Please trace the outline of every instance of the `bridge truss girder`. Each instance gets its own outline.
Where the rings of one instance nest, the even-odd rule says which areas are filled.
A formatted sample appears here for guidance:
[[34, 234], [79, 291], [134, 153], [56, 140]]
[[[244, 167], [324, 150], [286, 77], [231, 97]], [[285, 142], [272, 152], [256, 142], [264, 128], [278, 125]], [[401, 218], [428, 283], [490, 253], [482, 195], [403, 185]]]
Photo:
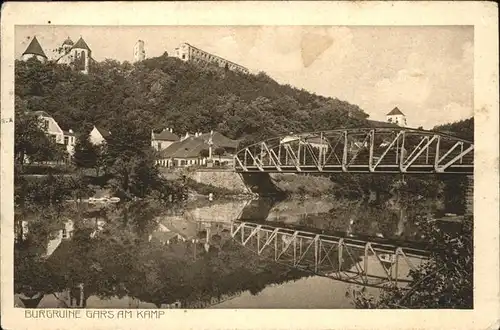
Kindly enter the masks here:
[[276, 137], [247, 147], [239, 151], [234, 158], [234, 164], [236, 172], [273, 172], [336, 173], [340, 172], [367, 173], [450, 173], [473, 174], [474, 146], [472, 142], [435, 132], [407, 129], [381, 129], [349, 129], [299, 134], [291, 137]]
[[428, 253], [422, 250], [379, 243], [312, 233], [252, 223], [235, 221], [231, 226], [231, 236], [242, 245], [262, 257], [272, 259], [276, 262], [294, 268], [337, 280], [362, 286], [377, 287], [399, 286], [403, 287], [410, 281], [408, 274], [408, 269], [415, 269], [415, 262], [419, 263], [426, 260]]

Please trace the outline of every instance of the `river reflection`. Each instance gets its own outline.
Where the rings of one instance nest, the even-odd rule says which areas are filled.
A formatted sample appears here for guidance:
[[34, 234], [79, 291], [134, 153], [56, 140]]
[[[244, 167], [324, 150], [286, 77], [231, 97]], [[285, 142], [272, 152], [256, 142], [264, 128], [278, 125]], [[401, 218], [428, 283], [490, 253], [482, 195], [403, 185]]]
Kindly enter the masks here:
[[316, 231], [323, 233], [338, 234], [343, 233], [351, 237], [355, 236], [364, 237], [374, 237], [412, 241], [420, 241], [420, 234], [415, 224], [416, 214], [428, 213], [433, 214], [439, 210], [439, 206], [436, 202], [423, 200], [406, 205], [399, 201], [391, 200], [384, 204], [372, 204], [362, 201], [358, 201], [327, 198], [307, 198], [309, 199], [276, 201], [269, 199], [259, 199], [250, 201], [241, 214], [240, 219], [246, 221], [271, 223], [287, 227]]
[[412, 221], [412, 208], [394, 204], [377, 207], [354, 201], [326, 199], [285, 200], [258, 199], [254, 200], [213, 201], [201, 200], [184, 206], [164, 208], [152, 207], [143, 201], [125, 205], [96, 207], [91, 205], [80, 205], [78, 210], [67, 209], [63, 214], [33, 214], [18, 216], [16, 220], [21, 231], [15, 245], [15, 277], [16, 305], [20, 307], [154, 308], [353, 308], [352, 299], [347, 293], [353, 289], [353, 284], [322, 278], [257, 255], [231, 238], [230, 231], [232, 222], [236, 219], [320, 231], [324, 233], [340, 232], [352, 236], [374, 236], [418, 241], [418, 234]]

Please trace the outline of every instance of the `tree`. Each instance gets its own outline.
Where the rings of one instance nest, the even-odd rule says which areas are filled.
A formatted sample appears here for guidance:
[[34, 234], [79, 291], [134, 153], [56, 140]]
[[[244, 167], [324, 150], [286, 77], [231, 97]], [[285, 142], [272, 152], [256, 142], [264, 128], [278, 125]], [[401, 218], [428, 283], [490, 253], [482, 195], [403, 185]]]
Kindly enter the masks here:
[[108, 172], [113, 177], [110, 184], [115, 193], [123, 198], [144, 197], [160, 186], [160, 174], [156, 164], [155, 151], [150, 144], [150, 135], [149, 124], [146, 116], [141, 111], [129, 113], [129, 116], [116, 119], [114, 125], [111, 129], [112, 135], [108, 138], [106, 146], [105, 161]]
[[41, 120], [35, 115], [26, 111], [26, 104], [20, 97], [16, 97], [15, 106], [15, 114], [16, 118], [15, 123], [15, 143], [14, 150], [16, 162], [22, 166], [27, 158], [31, 160], [48, 160], [53, 153], [55, 145], [47, 136], [42, 128]]
[[205, 158], [209, 157], [210, 154], [208, 149], [202, 149], [201, 151], [200, 149], [199, 155], [200, 157]]
[[97, 176], [99, 173], [99, 159], [101, 155], [99, 155], [99, 151], [97, 147], [90, 142], [89, 134], [84, 133], [78, 137], [75, 146], [75, 151], [73, 155], [73, 163], [79, 168], [88, 168], [86, 169], [95, 168]]
[[458, 230], [453, 233], [449, 233], [434, 222], [430, 223], [424, 221], [420, 226], [428, 243], [428, 248], [431, 252], [429, 261], [416, 269], [409, 272], [412, 280], [407, 289], [395, 288], [383, 293], [381, 298], [377, 300], [360, 292], [355, 292], [355, 303], [358, 308], [441, 308], [445, 309], [468, 308], [473, 308], [473, 228], [472, 217], [466, 219], [458, 226]]
[[225, 153], [225, 149], [221, 147], [216, 147], [214, 151], [214, 155], [217, 155], [219, 158], [219, 163], [221, 159], [221, 158]]

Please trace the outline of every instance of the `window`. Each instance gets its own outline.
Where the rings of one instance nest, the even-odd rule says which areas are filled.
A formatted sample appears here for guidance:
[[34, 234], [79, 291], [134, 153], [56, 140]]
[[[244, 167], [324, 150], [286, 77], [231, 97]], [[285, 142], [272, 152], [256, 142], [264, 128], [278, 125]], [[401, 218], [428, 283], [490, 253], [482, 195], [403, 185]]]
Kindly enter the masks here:
[[62, 238], [67, 238], [67, 232], [65, 228], [62, 230]]
[[158, 150], [161, 150], [162, 146], [162, 143], [160, 142], [158, 142]]
[[66, 136], [64, 136], [64, 145], [68, 145], [70, 137]]
[[44, 119], [42, 125], [42, 126], [44, 130], [48, 130], [49, 122], [47, 119]]
[[185, 59], [186, 57], [186, 55], [184, 53], [182, 56], [182, 59]]

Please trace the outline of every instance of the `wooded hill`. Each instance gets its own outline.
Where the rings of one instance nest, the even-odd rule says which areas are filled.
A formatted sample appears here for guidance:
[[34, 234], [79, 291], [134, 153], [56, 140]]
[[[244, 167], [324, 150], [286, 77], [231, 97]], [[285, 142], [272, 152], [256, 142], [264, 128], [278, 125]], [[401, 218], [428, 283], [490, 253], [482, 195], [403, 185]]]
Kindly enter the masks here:
[[244, 139], [251, 141], [284, 133], [357, 126], [363, 125], [363, 119], [369, 117], [358, 106], [336, 99], [323, 97], [286, 85], [280, 85], [264, 73], [245, 75], [211, 65], [201, 66], [185, 62], [165, 55], [148, 59], [133, 65], [127, 62], [122, 63], [112, 60], [106, 60], [94, 65], [90, 74], [86, 75], [73, 71], [69, 67], [52, 63], [43, 64], [33, 59], [25, 62], [17, 61], [15, 66], [16, 108], [24, 110], [43, 110], [51, 114], [65, 130], [71, 128], [77, 132], [88, 130], [95, 124], [111, 130], [118, 118], [134, 122], [146, 133], [152, 129], [171, 128], [180, 135], [190, 132], [216, 130], [233, 139]]

